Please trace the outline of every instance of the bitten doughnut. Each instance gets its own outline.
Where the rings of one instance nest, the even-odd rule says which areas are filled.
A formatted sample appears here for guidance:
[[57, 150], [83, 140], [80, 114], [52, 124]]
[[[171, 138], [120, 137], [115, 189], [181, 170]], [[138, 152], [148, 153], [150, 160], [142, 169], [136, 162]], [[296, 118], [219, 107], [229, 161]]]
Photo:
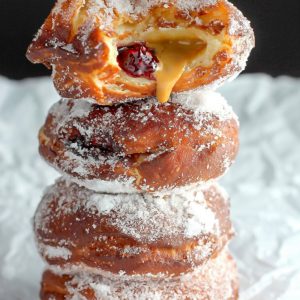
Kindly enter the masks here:
[[172, 279], [162, 278], [145, 279], [141, 276], [130, 276], [119, 275], [112, 278], [89, 275], [83, 273], [72, 275], [60, 275], [48, 270], [44, 272], [41, 285], [40, 300], [49, 300], [79, 299], [88, 300], [112, 300], [116, 299], [121, 300], [141, 300], [139, 299], [148, 300], [158, 299], [171, 300], [238, 300], [238, 283], [236, 266], [232, 258], [226, 250], [218, 257], [211, 260], [205, 265], [192, 271], [191, 273], [182, 275]]
[[120, 1], [108, 0], [59, 0], [28, 49], [27, 56], [33, 63], [42, 63], [53, 70], [54, 83], [61, 96], [67, 98], [92, 98], [100, 104], [109, 104], [153, 95], [163, 102], [167, 101], [171, 92], [181, 92], [198, 88], [215, 88], [228, 79], [237, 76], [245, 67], [248, 56], [254, 45], [254, 35], [249, 23], [239, 10], [225, 0], [179, 0], [175, 1], [163, 0], [124, 0]]
[[216, 256], [228, 243], [233, 234], [230, 219], [229, 206], [226, 195], [217, 185], [196, 188], [177, 194], [158, 193], [154, 194], [100, 194], [81, 187], [74, 183], [70, 183], [61, 178], [56, 184], [48, 189], [37, 210], [34, 220], [34, 227], [38, 248], [43, 258], [51, 265], [62, 269], [65, 274], [69, 270], [75, 270], [89, 269], [89, 273], [96, 273], [102, 275], [106, 273], [143, 274], [164, 274], [170, 277], [184, 272], [188, 272], [197, 266], [201, 265], [211, 258]]
[[234, 160], [238, 150], [238, 121], [232, 110], [221, 95], [213, 92], [172, 96], [172, 101], [161, 105], [154, 98], [107, 107], [97, 105], [90, 102], [65, 99], [54, 105], [50, 111], [45, 124], [39, 133], [40, 151], [43, 158], [62, 173], [66, 174], [79, 184], [98, 191], [124, 192], [166, 190], [216, 178], [222, 175]]

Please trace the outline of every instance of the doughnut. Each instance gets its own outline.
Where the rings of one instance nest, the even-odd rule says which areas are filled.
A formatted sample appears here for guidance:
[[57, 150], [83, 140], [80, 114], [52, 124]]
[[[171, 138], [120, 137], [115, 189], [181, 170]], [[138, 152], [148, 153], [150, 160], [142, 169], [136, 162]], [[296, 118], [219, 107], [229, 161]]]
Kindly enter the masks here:
[[115, 194], [99, 193], [86, 189], [61, 178], [52, 186], [48, 188], [36, 212], [34, 219], [34, 229], [38, 248], [41, 255], [47, 263], [63, 269], [78, 270], [89, 268], [89, 272], [101, 275], [108, 273], [119, 274], [159, 274], [171, 277], [191, 270], [195, 267], [203, 264], [209, 259], [218, 255], [227, 244], [233, 235], [233, 230], [231, 225], [228, 199], [223, 190], [215, 184], [191, 189], [178, 194], [158, 193]]
[[122, 300], [141, 300], [139, 299], [148, 300], [158, 299], [171, 300], [238, 300], [238, 285], [236, 265], [232, 258], [226, 250], [217, 257], [211, 260], [205, 265], [187, 274], [182, 274], [174, 278], [157, 278], [147, 279], [140, 276], [129, 276], [125, 276], [121, 274], [113, 277], [109, 277], [90, 275], [83, 273], [68, 275], [61, 275], [49, 270], [44, 271], [41, 285], [40, 300], [58, 300], [71, 299], [94, 300], [111, 300], [115, 299]]
[[153, 98], [110, 106], [100, 106], [89, 101], [79, 101], [71, 99], [64, 99], [54, 105], [50, 111], [47, 119], [39, 134], [40, 146], [40, 153], [46, 161], [64, 175], [70, 176], [72, 180], [83, 186], [101, 192], [111, 192], [162, 191], [206, 181], [222, 176], [232, 163], [236, 156], [239, 144], [238, 137], [238, 122], [236, 116], [220, 94], [213, 92], [174, 95], [170, 102], [162, 104], [158, 102]]
[[156, 96], [160, 102], [168, 101], [171, 92], [183, 92], [196, 89], [215, 89], [228, 79], [233, 79], [244, 69], [250, 52], [254, 45], [254, 35], [249, 22], [236, 7], [225, 0], [124, 0], [120, 1], [110, 0], [59, 0], [35, 37], [27, 52], [28, 59], [34, 63], [41, 63], [53, 69], [54, 84], [63, 98], [91, 98], [104, 105], [152, 96]]

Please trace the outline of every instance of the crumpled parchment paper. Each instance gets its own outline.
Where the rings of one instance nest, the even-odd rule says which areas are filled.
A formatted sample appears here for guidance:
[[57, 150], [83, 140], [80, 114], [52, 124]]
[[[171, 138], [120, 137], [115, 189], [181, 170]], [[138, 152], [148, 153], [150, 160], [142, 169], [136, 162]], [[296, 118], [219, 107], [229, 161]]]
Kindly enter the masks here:
[[[263, 74], [241, 76], [235, 81], [226, 85], [220, 91], [228, 100], [240, 118], [241, 128], [241, 147], [239, 156], [235, 164], [221, 181], [231, 196], [232, 206], [232, 217], [238, 234], [230, 246], [239, 265], [241, 284], [241, 300], [300, 300], [300, 80], [286, 77], [275, 79]], [[45, 187], [53, 182], [58, 174], [45, 164], [38, 156], [37, 133], [45, 118], [48, 109], [54, 101], [59, 99], [49, 78], [31, 79], [23, 81], [11, 81], [0, 77], [0, 300], [31, 300], [38, 299], [39, 284], [43, 263], [39, 257], [35, 248], [31, 226], [32, 216]]]

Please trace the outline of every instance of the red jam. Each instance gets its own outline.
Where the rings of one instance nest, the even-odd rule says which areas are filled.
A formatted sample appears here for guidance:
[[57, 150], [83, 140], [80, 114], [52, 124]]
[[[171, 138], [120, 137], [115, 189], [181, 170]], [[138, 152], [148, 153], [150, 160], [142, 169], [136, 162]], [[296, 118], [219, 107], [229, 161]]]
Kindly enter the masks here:
[[129, 75], [133, 77], [144, 77], [150, 79], [154, 79], [153, 74], [156, 70], [159, 62], [157, 58], [154, 53], [154, 51], [150, 49], [142, 43], [136, 43], [129, 46], [119, 47], [118, 52], [117, 60], [121, 68]]

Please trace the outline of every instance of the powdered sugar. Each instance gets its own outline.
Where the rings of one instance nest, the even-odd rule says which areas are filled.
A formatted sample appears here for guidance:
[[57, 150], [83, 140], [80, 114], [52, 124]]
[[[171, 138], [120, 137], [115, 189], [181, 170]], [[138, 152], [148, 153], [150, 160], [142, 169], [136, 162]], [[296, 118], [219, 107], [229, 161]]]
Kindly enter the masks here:
[[[139, 166], [143, 162], [153, 163], [164, 157], [173, 155], [182, 144], [193, 149], [196, 157], [214, 147], [218, 147], [224, 152], [222, 156], [226, 164], [220, 160], [219, 165], [212, 163], [216, 168], [221, 168], [219, 176], [228, 168], [232, 159], [232, 153], [225, 148], [232, 143], [225, 134], [228, 124], [234, 120], [237, 125], [237, 117], [225, 100], [220, 94], [213, 92], [198, 93], [193, 94], [173, 95], [170, 102], [163, 104], [158, 103], [154, 97], [142, 100], [109, 107], [99, 106], [92, 102], [85, 99], [76, 100], [68, 99], [63, 99], [52, 107], [42, 135], [42, 140], [46, 147], [50, 148], [59, 142], [59, 147], [55, 146], [56, 158], [49, 162], [63, 174], [68, 174], [76, 183], [97, 191], [132, 193], [140, 189], [144, 191], [167, 190], [178, 187], [172, 183], [163, 183], [158, 187], [153, 187], [149, 178], [144, 178], [137, 183], [138, 174], [133, 172], [133, 165]], [[153, 141], [147, 146], [146, 139], [151, 138], [150, 127], [154, 133]], [[110, 170], [111, 175], [101, 174], [105, 168]], [[193, 181], [204, 181], [206, 179], [198, 178]], [[116, 173], [115, 168], [119, 168], [119, 173]], [[194, 137], [186, 141], [189, 136]], [[190, 185], [192, 182], [185, 182]], [[157, 132], [161, 133], [158, 137]]]
[[68, 181], [72, 181], [76, 183], [80, 186], [85, 187], [89, 189], [97, 192], [116, 193], [137, 193], [139, 192], [136, 188], [134, 184], [134, 178], [127, 178], [129, 179], [124, 178], [119, 180], [109, 180], [91, 179], [93, 180], [85, 179], [79, 179], [75, 177], [69, 177], [71, 176], [65, 174], [64, 176]]
[[[102, 193], [121, 194], [143, 193], [143, 189], [138, 190], [134, 184], [134, 178], [120, 178], [117, 180], [111, 180], [107, 181], [98, 179], [91, 179], [93, 180], [85, 179], [81, 179], [64, 174], [64, 178], [68, 181], [74, 182], [80, 186], [84, 187], [93, 191]], [[216, 178], [216, 179], [205, 182], [199, 182], [191, 184], [186, 185], [182, 187], [177, 187], [171, 186], [163, 188], [158, 193], [181, 193], [193, 188], [209, 186], [212, 182], [216, 181], [220, 178]], [[144, 188], [151, 191], [151, 189], [149, 186], [145, 186]], [[156, 191], [152, 191], [154, 193]]]
[[[174, 94], [171, 97], [170, 102], [179, 104], [182, 108], [194, 113], [195, 119], [196, 122], [203, 118], [205, 113], [216, 116], [218, 118], [223, 121], [233, 119], [237, 119], [237, 117], [230, 106], [221, 94], [213, 91], [197, 91], [197, 92]], [[57, 118], [57, 122], [60, 126], [72, 119], [78, 117], [82, 118], [88, 115], [92, 110], [92, 105], [96, 102], [92, 99], [78, 99], [74, 100], [70, 99], [63, 99], [60, 103], [53, 106], [49, 112]], [[156, 97], [150, 97], [136, 104], [139, 105], [140, 114], [137, 114], [135, 118], [139, 118], [142, 123], [151, 118], [151, 115], [144, 115], [145, 121], [142, 117], [144, 111], [148, 112], [151, 106], [166, 106], [170, 104], [158, 104]], [[107, 117], [103, 117], [103, 121], [107, 124], [111, 121], [111, 116], [108, 109], [107, 111]], [[122, 106], [119, 106], [117, 118], [122, 118]], [[131, 118], [134, 118], [133, 114]]]
[[228, 254], [226, 249], [215, 259], [210, 260], [207, 264], [187, 274], [183, 274], [174, 278], [154, 278], [150, 279], [144, 276], [126, 276], [122, 275], [111, 277], [95, 276], [88, 274], [82, 272], [73, 276], [71, 280], [67, 281], [65, 285], [71, 299], [86, 299], [83, 295], [83, 291], [89, 289], [95, 294], [96, 299], [103, 299], [112, 300], [119, 299], [123, 300], [128, 299], [141, 299], [146, 300], [161, 299], [176, 300], [188, 298], [189, 299], [202, 300], [206, 299], [223, 300], [231, 299], [236, 291], [237, 286], [236, 269], [234, 263]]
[[[35, 216], [35, 223], [37, 228], [47, 231], [47, 223], [51, 220], [51, 215], [48, 211], [49, 202], [54, 198], [60, 199], [55, 213], [59, 215], [67, 213], [76, 212], [79, 208], [99, 216], [110, 216], [109, 223], [121, 232], [126, 235], [144, 243], [149, 243], [164, 239], [172, 239], [172, 237], [181, 236], [188, 238], [204, 236], [208, 234], [218, 235], [220, 230], [218, 220], [215, 214], [208, 206], [204, 197], [203, 189], [199, 188], [193, 189], [177, 194], [158, 193], [152, 194], [102, 194], [83, 189], [72, 183], [67, 183], [68, 187], [64, 189], [64, 182], [62, 180], [48, 190]], [[218, 186], [214, 187], [218, 190]]]
[[[178, 120], [184, 119], [185, 124], [181, 124], [181, 128], [178, 128], [178, 131], [186, 129], [187, 124], [191, 124], [198, 130], [204, 131], [203, 123], [215, 118], [221, 121], [234, 120], [238, 119], [236, 115], [223, 97], [217, 92], [197, 92], [186, 94], [173, 95], [170, 102], [163, 104], [158, 103], [156, 98], [152, 97], [130, 104], [119, 105], [114, 107], [114, 114], [108, 108], [102, 107], [103, 112], [99, 118], [95, 117], [87, 124], [83, 124], [84, 118], [88, 117], [95, 109], [93, 101], [89, 99], [63, 99], [52, 107], [49, 113], [54, 119], [55, 131], [52, 133], [57, 133], [64, 127], [73, 126], [84, 136], [89, 137], [96, 132], [101, 136], [108, 135], [112, 137], [117, 130], [121, 127], [127, 128], [130, 121], [136, 126], [140, 123], [145, 124], [148, 122], [153, 122], [158, 124], [162, 123], [160, 119], [155, 113], [168, 113], [168, 108], [173, 105], [172, 110], [176, 111], [174, 119]], [[154, 153], [147, 158], [150, 161], [166, 151], [160, 148], [157, 153]], [[205, 130], [216, 136], [218, 129], [211, 126], [206, 126]], [[168, 123], [163, 126], [173, 128], [177, 121], [168, 120]], [[124, 137], [123, 140], [129, 139], [136, 141], [135, 137], [132, 132], [132, 135]], [[131, 113], [126, 109], [126, 105], [131, 106]], [[118, 148], [124, 147], [119, 143]], [[107, 154], [104, 159], [108, 159]], [[178, 105], [174, 107], [173, 103]], [[72, 148], [72, 143], [69, 147]]]
[[89, 2], [90, 11], [94, 13], [98, 12], [104, 9], [104, 13], [108, 16], [113, 14], [114, 10], [121, 14], [126, 14], [132, 17], [134, 17], [139, 14], [146, 15], [152, 7], [163, 5], [166, 6], [170, 4], [172, 5], [175, 4], [179, 9], [188, 11], [189, 10], [195, 10], [199, 11], [205, 8], [216, 4], [219, 0], [178, 0], [174, 1], [164, 0], [125, 0], [121, 1], [117, 0], [110, 0], [106, 1], [100, 0], [93, 0]]
[[[89, 22], [99, 22], [99, 26], [101, 30], [107, 30], [113, 26], [113, 22], [116, 15], [124, 15], [134, 20], [138, 18], [138, 16], [143, 16], [147, 15], [152, 8], [161, 5], [165, 6], [172, 5], [175, 3], [173, 1], [165, 0], [121, 0], [123, 1], [115, 0], [109, 0], [105, 1], [101, 0], [88, 0], [90, 1], [85, 1], [84, 5], [88, 16], [89, 16]], [[183, 11], [195, 10], [200, 11], [207, 7], [211, 6], [216, 4], [218, 0], [177, 0], [175, 4], [177, 7]], [[63, 16], [67, 13], [71, 13], [61, 9], [63, 1], [59, 1], [59, 3], [55, 7], [53, 11], [55, 16], [58, 12]], [[86, 35], [90, 29], [89, 26]]]
[[55, 247], [39, 243], [38, 245], [39, 249], [43, 256], [45, 256], [51, 259], [54, 258], [61, 258], [66, 260], [69, 259], [72, 254], [71, 251], [64, 247], [58, 247], [60, 246]]
[[196, 92], [184, 94], [174, 94], [171, 98], [171, 102], [180, 104], [185, 108], [189, 110], [193, 111], [196, 118], [196, 120], [204, 113], [208, 113], [216, 116], [223, 121], [231, 119], [238, 119], [236, 115], [228, 104], [224, 97], [219, 93], [211, 91], [205, 91], [201, 92]]
[[66, 100], [60, 101], [60, 105], [55, 104], [50, 108], [49, 113], [50, 114], [56, 117], [56, 123], [60, 125], [64, 124], [68, 121], [74, 118], [79, 117], [84, 117], [88, 116], [89, 113], [93, 102], [88, 99], [84, 100], [86, 101], [78, 101], [78, 103], [71, 103]]

